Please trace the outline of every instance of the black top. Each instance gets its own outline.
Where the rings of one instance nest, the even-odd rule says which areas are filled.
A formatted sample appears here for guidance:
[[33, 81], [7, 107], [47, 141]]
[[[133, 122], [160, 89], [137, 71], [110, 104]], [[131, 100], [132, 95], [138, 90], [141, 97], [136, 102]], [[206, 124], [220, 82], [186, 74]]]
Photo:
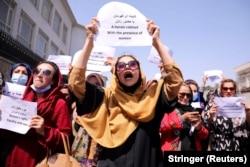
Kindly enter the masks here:
[[[99, 157], [98, 163], [98, 167], [153, 167], [164, 167], [163, 155], [161, 150], [159, 130], [160, 124], [165, 112], [171, 112], [175, 107], [177, 103], [177, 98], [172, 101], [168, 101], [165, 95], [163, 87], [161, 91], [156, 105], [155, 116], [151, 121], [147, 122], [141, 122], [136, 129], [130, 136], [123, 145], [115, 148], [108, 148], [102, 147]], [[104, 96], [104, 92], [103, 88], [90, 83], [86, 83], [86, 91], [85, 96], [91, 98], [84, 99], [83, 104], [77, 103], [77, 113], [80, 115], [94, 111], [99, 105], [101, 103]]]

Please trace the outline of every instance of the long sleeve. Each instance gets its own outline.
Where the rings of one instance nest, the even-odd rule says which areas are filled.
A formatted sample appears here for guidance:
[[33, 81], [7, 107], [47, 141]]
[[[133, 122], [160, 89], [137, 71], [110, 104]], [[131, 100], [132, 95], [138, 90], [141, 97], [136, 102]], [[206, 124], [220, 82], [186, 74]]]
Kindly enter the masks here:
[[79, 101], [80, 102], [82, 102], [84, 98], [86, 88], [85, 90], [85, 74], [86, 70], [85, 68], [81, 68], [73, 67], [69, 74], [68, 82], [69, 86], [69, 87], [72, 92], [76, 97]]
[[183, 77], [180, 69], [175, 63], [171, 63], [173, 64], [163, 65], [164, 71], [166, 74], [164, 78], [164, 83], [165, 91], [166, 91], [165, 93], [167, 97], [167, 99], [171, 101], [172, 100], [175, 98], [176, 98], [180, 88], [183, 81]]

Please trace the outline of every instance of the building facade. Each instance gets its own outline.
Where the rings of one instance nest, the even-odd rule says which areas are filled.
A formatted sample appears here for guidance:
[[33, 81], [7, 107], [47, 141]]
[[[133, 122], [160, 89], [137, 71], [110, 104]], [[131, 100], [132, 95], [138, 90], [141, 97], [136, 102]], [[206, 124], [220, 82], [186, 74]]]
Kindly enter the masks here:
[[235, 68], [234, 69], [235, 74], [236, 72], [238, 87], [238, 91], [240, 96], [242, 96], [246, 97], [246, 102], [249, 106], [250, 104], [250, 62], [248, 62], [246, 63], [241, 65]]
[[84, 26], [78, 24], [66, 0], [59, 1], [51, 0], [0, 0], [0, 66], [1, 66], [0, 70], [4, 73], [6, 80], [8, 80], [10, 68], [13, 64], [22, 62], [28, 64], [33, 68], [39, 61], [46, 60], [49, 55], [68, 55], [73, 56], [76, 51], [80, 50], [85, 39], [85, 33]]

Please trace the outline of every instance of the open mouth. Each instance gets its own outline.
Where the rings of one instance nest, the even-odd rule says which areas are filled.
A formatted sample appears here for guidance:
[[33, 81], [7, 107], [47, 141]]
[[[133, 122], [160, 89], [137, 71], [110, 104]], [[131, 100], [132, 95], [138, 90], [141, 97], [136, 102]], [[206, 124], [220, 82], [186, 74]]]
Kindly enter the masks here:
[[133, 76], [132, 72], [128, 71], [126, 73], [125, 71], [124, 78], [127, 79], [132, 79], [133, 77]]

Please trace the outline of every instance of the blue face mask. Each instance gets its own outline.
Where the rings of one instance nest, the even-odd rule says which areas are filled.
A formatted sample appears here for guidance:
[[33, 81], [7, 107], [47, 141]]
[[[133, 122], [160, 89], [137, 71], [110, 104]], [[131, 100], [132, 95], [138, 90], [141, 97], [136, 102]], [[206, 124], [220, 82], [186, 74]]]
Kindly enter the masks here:
[[198, 98], [198, 93], [193, 93], [193, 101], [196, 101]]
[[37, 93], [43, 93], [50, 89], [51, 89], [51, 85], [49, 85], [46, 87], [41, 89], [37, 88], [32, 84], [30, 87]]
[[27, 75], [19, 74], [13, 74], [11, 78], [11, 82], [17, 84], [25, 86], [28, 80], [28, 76]]

